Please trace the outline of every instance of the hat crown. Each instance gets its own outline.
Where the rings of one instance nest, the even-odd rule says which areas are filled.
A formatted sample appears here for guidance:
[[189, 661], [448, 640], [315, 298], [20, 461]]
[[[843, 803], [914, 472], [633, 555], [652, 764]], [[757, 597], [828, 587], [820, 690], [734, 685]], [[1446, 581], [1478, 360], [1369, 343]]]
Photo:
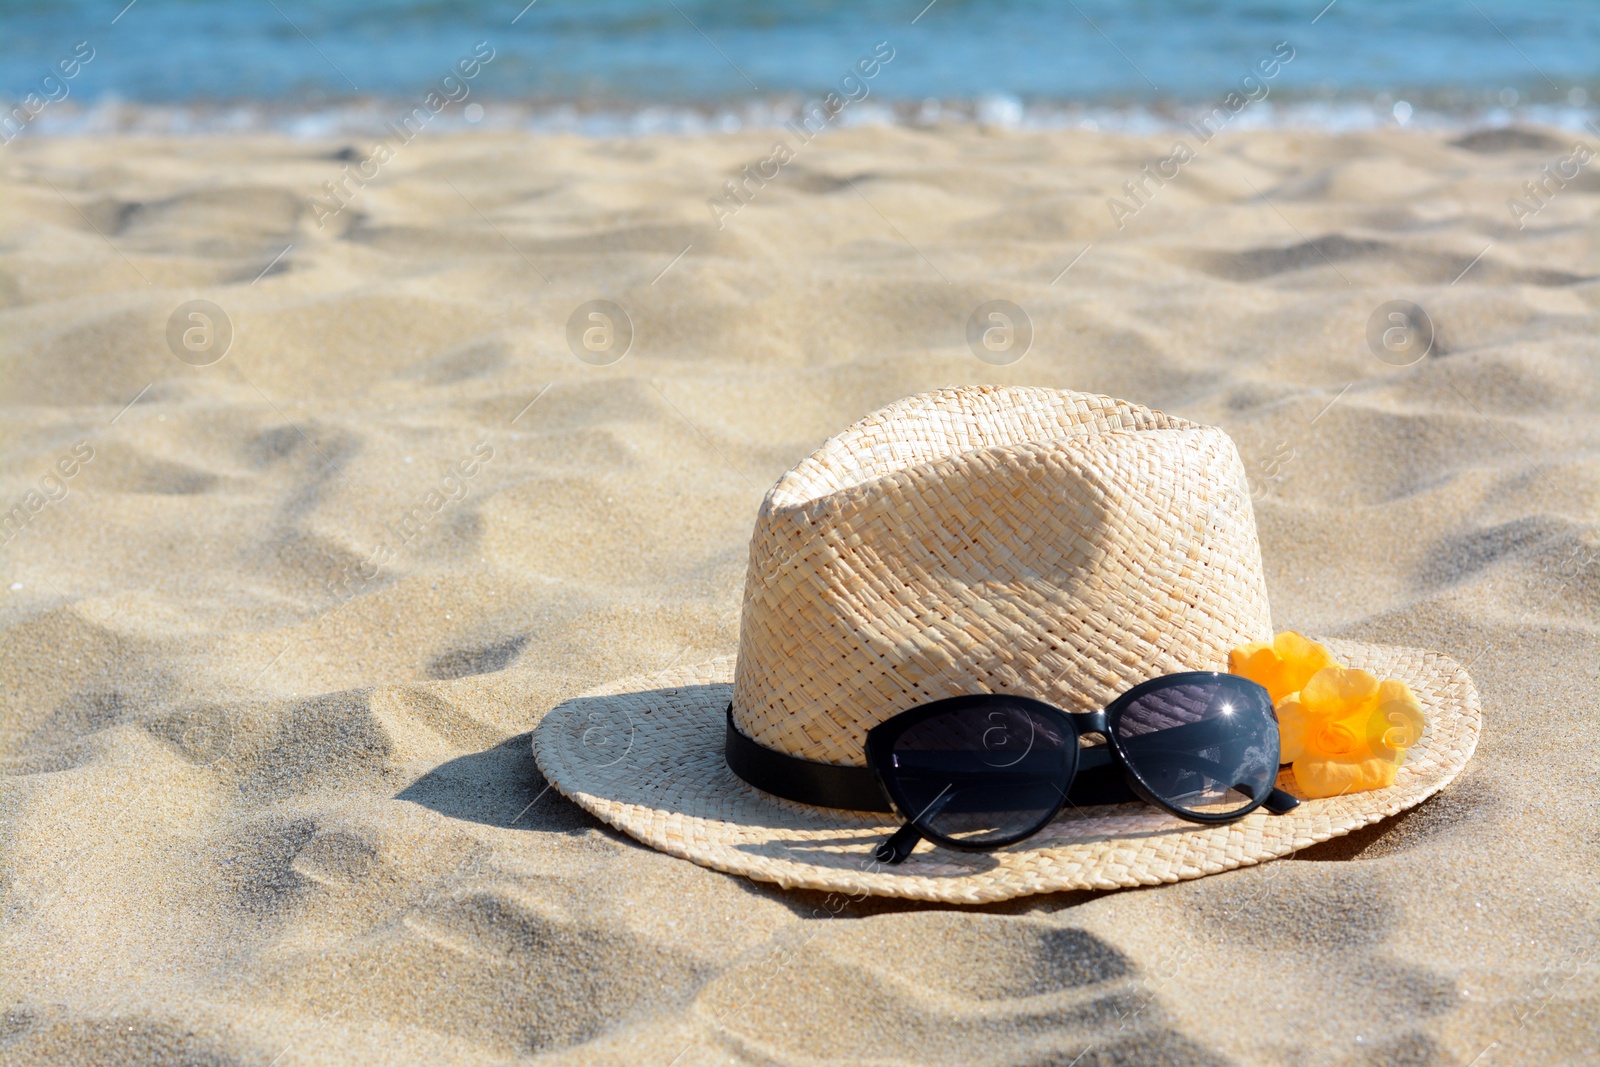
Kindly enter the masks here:
[[1230, 648], [1272, 635], [1257, 535], [1242, 460], [1225, 432], [1106, 397], [1040, 387], [957, 388], [907, 398], [868, 416], [829, 441], [781, 478], [764, 499], [751, 543], [732, 703], [739, 730], [762, 745], [806, 759], [860, 766], [867, 729], [919, 703], [965, 693], [992, 692], [1030, 696], [1071, 710], [1095, 710], [1140, 680], [1180, 670], [1225, 669]]

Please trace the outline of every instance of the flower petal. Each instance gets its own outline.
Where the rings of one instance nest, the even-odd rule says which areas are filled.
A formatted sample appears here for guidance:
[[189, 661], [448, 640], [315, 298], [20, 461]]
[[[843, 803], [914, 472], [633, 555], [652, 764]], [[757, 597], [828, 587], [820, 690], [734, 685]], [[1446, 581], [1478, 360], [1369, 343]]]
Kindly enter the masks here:
[[1337, 665], [1331, 653], [1322, 645], [1308, 639], [1294, 631], [1284, 631], [1274, 638], [1273, 646], [1284, 665], [1285, 680], [1291, 692], [1298, 690], [1316, 673], [1326, 668]]
[[1346, 760], [1309, 756], [1296, 761], [1293, 768], [1297, 786], [1304, 795], [1310, 798], [1326, 798], [1357, 792], [1388, 787], [1393, 784], [1398, 768], [1397, 764], [1381, 758]]
[[1419, 702], [1406, 683], [1399, 680], [1390, 679], [1382, 682], [1379, 689], [1377, 710], [1370, 730], [1371, 743], [1375, 753], [1389, 753], [1402, 754], [1420, 740], [1425, 726], [1425, 719]]
[[1326, 648], [1291, 630], [1276, 635], [1272, 642], [1254, 642], [1237, 647], [1229, 654], [1230, 672], [1251, 679], [1266, 688], [1274, 702], [1298, 690], [1317, 672], [1336, 663]]
[[1340, 719], [1317, 719], [1310, 724], [1306, 734], [1305, 749], [1306, 755], [1348, 760], [1362, 759], [1373, 754], [1366, 735], [1367, 723], [1360, 715]]
[[1279, 726], [1280, 742], [1280, 763], [1293, 763], [1303, 755], [1307, 716], [1299, 698], [1299, 694], [1295, 693], [1286, 697], [1277, 704], [1276, 711]]
[[1309, 715], [1319, 718], [1343, 718], [1368, 710], [1369, 705], [1375, 706], [1379, 693], [1379, 681], [1367, 671], [1334, 666], [1320, 670], [1305, 683], [1300, 692], [1300, 697]]
[[1266, 688], [1274, 701], [1293, 690], [1282, 690], [1281, 672], [1282, 667], [1281, 660], [1269, 642], [1255, 642], [1234, 648], [1229, 655], [1229, 672], [1256, 682]]

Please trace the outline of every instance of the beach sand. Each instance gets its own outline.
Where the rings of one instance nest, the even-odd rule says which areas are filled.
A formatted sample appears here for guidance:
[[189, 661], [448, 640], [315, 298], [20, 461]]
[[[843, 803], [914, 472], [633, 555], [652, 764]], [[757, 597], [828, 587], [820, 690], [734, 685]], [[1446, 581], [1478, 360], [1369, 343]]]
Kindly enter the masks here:
[[[420, 137], [363, 180], [368, 144], [268, 138], [21, 140], [2, 150], [3, 507], [24, 509], [4, 548], [4, 909], [0, 1061], [22, 1064], [309, 1064], [546, 1062], [624, 1064], [1591, 1064], [1600, 1060], [1600, 820], [1595, 801], [1600, 612], [1599, 178], [1587, 167], [1519, 227], [1506, 202], [1572, 152], [1572, 134], [1234, 132], [1217, 137], [1138, 206], [1121, 187], [1170, 154], [1172, 138], [968, 128], [837, 130], [807, 145], [719, 229], [706, 200], [771, 153], [774, 135], [612, 140], [504, 135]], [[870, 900], [818, 919], [823, 898], [724, 875], [646, 849], [583, 814], [538, 776], [528, 731], [561, 700], [614, 679], [734, 652], [748, 537], [761, 496], [781, 472], [859, 416], [904, 394], [975, 381], [1102, 391], [1228, 429], [1250, 469], [1277, 627], [1437, 649], [1467, 665], [1483, 696], [1483, 741], [1462, 777], [1416, 810], [1287, 859], [1159, 888], [1040, 896], [978, 909]], [[1024, 308], [1035, 334], [1025, 357], [1002, 367], [978, 360], [965, 339], [973, 308], [999, 298]], [[575, 359], [567, 319], [596, 298], [626, 309], [632, 346], [610, 366]], [[1435, 327], [1431, 351], [1380, 360], [1367, 340], [1373, 312], [1392, 299], [1420, 304]], [[190, 299], [223, 308], [233, 337], [218, 361], [222, 322], [169, 318]]]

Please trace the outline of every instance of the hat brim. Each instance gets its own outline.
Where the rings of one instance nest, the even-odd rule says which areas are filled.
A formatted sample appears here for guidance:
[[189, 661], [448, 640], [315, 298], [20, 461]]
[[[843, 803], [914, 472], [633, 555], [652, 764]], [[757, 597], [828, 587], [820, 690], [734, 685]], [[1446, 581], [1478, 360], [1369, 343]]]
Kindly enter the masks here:
[[[1018, 845], [992, 852], [965, 853], [923, 844], [902, 864], [888, 867], [872, 860], [872, 849], [897, 827], [891, 816], [804, 806], [763, 793], [736, 777], [724, 763], [723, 741], [734, 663], [732, 656], [617, 682], [565, 702], [546, 715], [532, 735], [535, 758], [547, 781], [581, 807], [648, 846], [711, 868], [789, 887], [955, 903], [982, 903], [1047, 892], [1171, 883], [1258, 863], [1343, 834], [1415, 806], [1459, 775], [1476, 747], [1482, 721], [1477, 693], [1467, 673], [1450, 658], [1430, 651], [1327, 640], [1330, 651], [1345, 664], [1408, 683], [1424, 709], [1426, 729], [1389, 788], [1303, 802], [1290, 814], [1275, 817], [1262, 810], [1224, 827], [1187, 823], [1144, 803], [1066, 810], [1043, 831]], [[1296, 794], [1294, 775], [1285, 769], [1277, 785]]]

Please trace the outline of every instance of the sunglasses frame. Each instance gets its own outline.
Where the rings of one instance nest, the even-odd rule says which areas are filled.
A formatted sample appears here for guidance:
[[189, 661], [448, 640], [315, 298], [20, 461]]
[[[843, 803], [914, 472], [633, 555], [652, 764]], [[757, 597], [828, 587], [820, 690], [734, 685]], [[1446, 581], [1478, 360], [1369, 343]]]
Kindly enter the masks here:
[[[1082, 773], [1085, 754], [1104, 749], [1132, 792], [1141, 800], [1186, 821], [1211, 825], [1236, 822], [1265, 805], [1277, 790], [1270, 788], [1235, 812], [1210, 814], [1185, 811], [1162, 799], [1138, 773], [1124, 755], [1114, 727], [1126, 707], [1148, 693], [1173, 686], [1217, 681], [1261, 690], [1275, 727], [1278, 719], [1263, 687], [1241, 676], [1223, 672], [1193, 671], [1160, 676], [1131, 687], [1105, 708], [1094, 712], [1070, 712], [1031, 698], [1006, 694], [969, 694], [918, 705], [868, 730], [865, 747], [867, 764], [882, 791], [906, 824], [890, 843], [886, 856], [908, 854], [915, 841], [902, 840], [910, 829], [935, 844], [965, 852], [989, 852], [1024, 841], [1045, 829], [1069, 803], [1068, 795], [1077, 776]], [[931, 717], [965, 709], [990, 706], [1003, 701], [1040, 714], [1060, 724], [1071, 737], [1068, 774], [1057, 786], [1059, 801], [1035, 827], [1024, 832], [976, 845], [947, 837], [918, 824], [884, 771], [892, 765], [893, 745], [906, 730]], [[1105, 745], [1085, 748], [1078, 743], [1084, 735], [1095, 733], [1105, 737]]]

